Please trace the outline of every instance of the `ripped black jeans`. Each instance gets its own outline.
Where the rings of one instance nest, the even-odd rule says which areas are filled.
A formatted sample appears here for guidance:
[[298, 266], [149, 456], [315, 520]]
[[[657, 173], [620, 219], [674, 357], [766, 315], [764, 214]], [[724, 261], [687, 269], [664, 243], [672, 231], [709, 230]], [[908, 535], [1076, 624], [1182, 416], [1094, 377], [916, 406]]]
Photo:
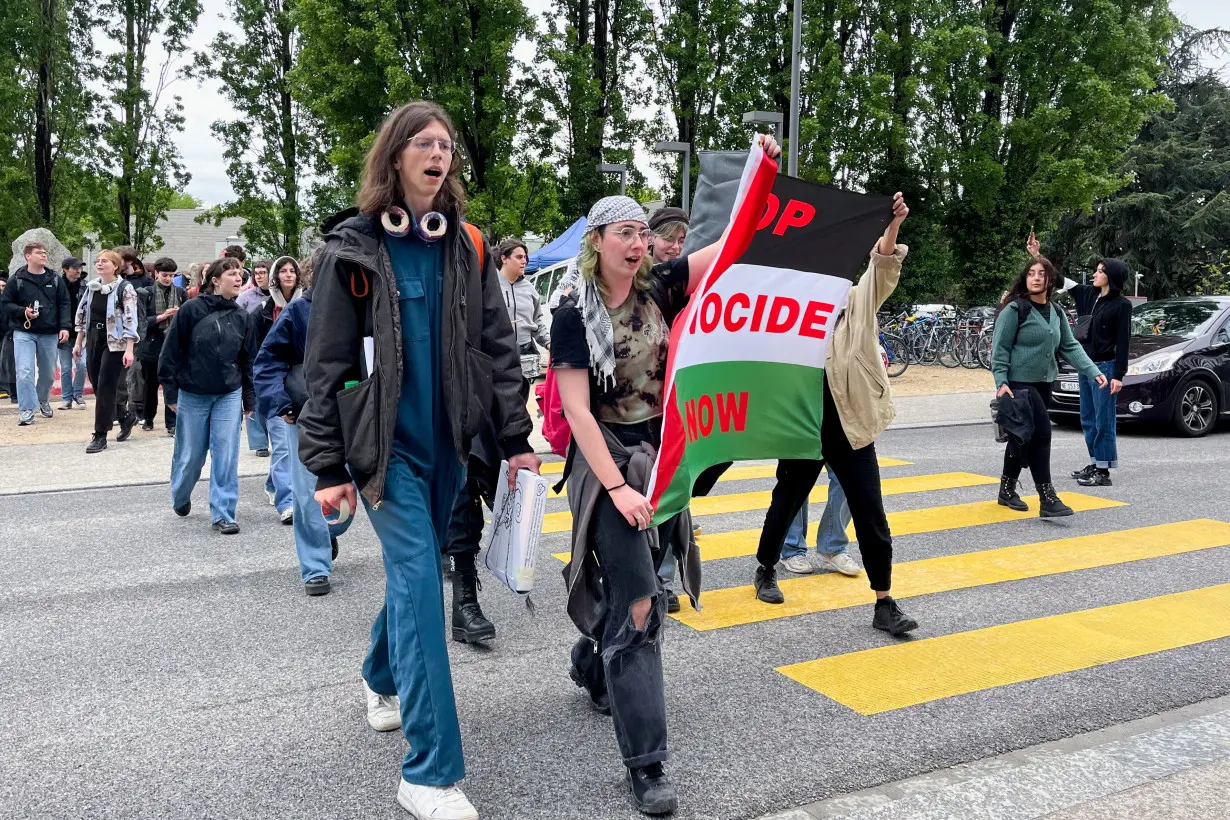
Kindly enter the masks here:
[[[662, 624], [665, 617], [665, 597], [656, 572], [665, 550], [655, 553], [649, 546], [648, 536], [629, 525], [605, 491], [600, 493], [591, 522], [591, 548], [595, 551], [600, 565], [607, 608], [598, 645], [583, 635], [572, 649], [572, 662], [592, 692], [607, 689], [615, 732], [625, 767], [638, 768], [668, 759], [666, 710], [661, 651]], [[633, 603], [648, 597], [653, 601], [644, 629], [638, 631], [630, 614]], [[663, 537], [673, 521], [662, 528]]]

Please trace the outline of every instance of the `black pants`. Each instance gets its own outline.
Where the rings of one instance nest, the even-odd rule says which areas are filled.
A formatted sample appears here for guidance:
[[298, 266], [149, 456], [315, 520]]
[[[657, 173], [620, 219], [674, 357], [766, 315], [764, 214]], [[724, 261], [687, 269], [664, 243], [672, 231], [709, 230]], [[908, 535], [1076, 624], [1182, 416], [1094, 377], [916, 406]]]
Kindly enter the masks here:
[[1023, 447], [1014, 440], [1008, 442], [1004, 458], [1003, 475], [1009, 478], [1018, 479], [1024, 466], [1028, 465], [1035, 484], [1047, 484], [1052, 482], [1050, 463], [1052, 436], [1052, 427], [1048, 412], [1052, 396], [1050, 383], [1027, 383], [1010, 381], [1009, 386], [1018, 400], [1023, 398], [1031, 390], [1036, 394], [1028, 402], [1034, 426], [1032, 439]]
[[852, 448], [841, 425], [841, 421], [826, 379], [823, 391], [824, 408], [821, 433], [823, 460], [779, 460], [775, 486], [760, 538], [757, 559], [762, 566], [773, 567], [780, 559], [784, 539], [792, 522], [808, 498], [825, 463], [844, 489], [863, 561], [871, 588], [876, 591], [889, 591], [891, 587], [892, 539], [883, 505], [878, 464], [874, 443], [857, 450]]
[[[607, 493], [602, 491], [591, 521], [591, 547], [597, 554], [607, 604], [598, 644], [582, 636], [572, 649], [572, 662], [592, 691], [607, 689], [617, 741], [625, 767], [642, 767], [668, 759], [666, 711], [661, 651], [661, 628], [665, 615], [665, 600], [656, 571], [664, 551], [651, 551], [647, 534], [629, 526]], [[630, 612], [633, 604], [648, 597], [653, 601], [644, 629], [637, 629]]]
[[473, 479], [468, 477], [458, 495], [441, 549], [443, 555], [451, 559], [454, 570], [463, 572], [474, 571], [476, 567], [476, 558], [480, 551], [484, 522], [481, 497]]
[[[143, 420], [148, 424], [152, 425], [157, 414], [159, 385], [158, 376], [158, 360], [141, 361], [140, 366], [144, 380], [143, 391]], [[175, 427], [176, 412], [168, 405], [175, 403], [175, 397], [164, 393], [164, 418], [166, 429], [172, 431]]]
[[95, 411], [94, 435], [106, 437], [109, 433], [115, 419], [125, 417], [126, 405], [118, 396], [119, 385], [124, 382], [123, 352], [114, 352], [108, 349], [105, 328], [96, 327], [89, 332], [87, 339], [87, 374], [94, 391]]

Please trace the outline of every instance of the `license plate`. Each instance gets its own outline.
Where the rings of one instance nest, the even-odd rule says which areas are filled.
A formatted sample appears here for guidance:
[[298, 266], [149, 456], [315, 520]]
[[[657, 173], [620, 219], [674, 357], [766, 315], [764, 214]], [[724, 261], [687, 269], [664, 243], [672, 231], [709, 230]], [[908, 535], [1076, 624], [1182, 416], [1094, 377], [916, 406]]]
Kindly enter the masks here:
[[1069, 381], [1062, 381], [1060, 384], [1060, 390], [1064, 392], [1079, 393], [1079, 382]]

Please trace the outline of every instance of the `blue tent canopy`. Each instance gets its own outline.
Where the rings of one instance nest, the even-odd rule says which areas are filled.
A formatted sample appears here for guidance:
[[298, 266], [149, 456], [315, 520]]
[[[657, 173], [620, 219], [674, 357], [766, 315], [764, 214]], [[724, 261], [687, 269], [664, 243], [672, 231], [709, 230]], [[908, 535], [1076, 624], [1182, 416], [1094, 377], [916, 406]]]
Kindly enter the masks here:
[[552, 266], [568, 260], [576, 256], [580, 248], [580, 244], [586, 229], [586, 219], [582, 216], [562, 234], [551, 242], [529, 255], [529, 261], [526, 268], [526, 273], [532, 273], [538, 270]]

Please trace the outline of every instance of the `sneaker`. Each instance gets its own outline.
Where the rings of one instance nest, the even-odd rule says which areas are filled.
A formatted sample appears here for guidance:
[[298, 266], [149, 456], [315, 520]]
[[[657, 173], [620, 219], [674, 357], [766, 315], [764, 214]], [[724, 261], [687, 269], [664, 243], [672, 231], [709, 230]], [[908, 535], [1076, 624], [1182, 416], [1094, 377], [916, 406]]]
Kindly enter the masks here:
[[39, 409], [42, 416], [46, 418], [54, 418], [54, 412], [49, 402], [41, 402]]
[[293, 524], [293, 508], [288, 508], [280, 513], [280, 520], [283, 525], [289, 525]]
[[397, 795], [398, 803], [417, 820], [478, 820], [478, 813], [470, 802], [455, 784], [447, 787], [439, 787], [410, 784], [403, 779], [400, 784]]
[[331, 544], [331, 557], [335, 562], [338, 557], [339, 551], [339, 545], [338, 540], [335, 536], [330, 538]]
[[894, 636], [900, 636], [918, 628], [918, 623], [913, 619], [904, 613], [894, 599], [890, 596], [876, 601], [872, 626], [875, 628], [885, 631]]
[[678, 805], [676, 790], [666, 775], [660, 762], [648, 766], [637, 768], [629, 768], [626, 773], [627, 782], [638, 810], [645, 814], [653, 816], [669, 814], [674, 812]]
[[108, 445], [106, 436], [96, 435], [92, 437], [90, 444], [86, 448], [86, 454], [93, 454], [106, 450]]
[[794, 574], [803, 575], [815, 573], [815, 567], [805, 554], [800, 555], [793, 555], [783, 560], [782, 565], [788, 571]]
[[73, 404], [71, 400], [65, 400], [58, 409], [62, 411], [67, 411], [72, 410]]
[[694, 524], [692, 529], [694, 537], [699, 537], [703, 532], [702, 526], [698, 524]]
[[270, 506], [276, 507], [276, 492], [272, 491], [266, 490], [266, 493]]
[[19, 418], [19, 426], [27, 426], [33, 424], [34, 420], [34, 411], [21, 411]]
[[364, 680], [363, 685], [366, 701], [367, 722], [373, 729], [379, 732], [390, 732], [401, 728], [400, 702], [398, 696], [394, 695], [390, 696], [381, 695], [373, 691]]
[[758, 566], [755, 571], [754, 582], [757, 598], [763, 602], [771, 604], [784, 604], [784, 596], [781, 591], [776, 580], [776, 567], [770, 567]]
[[1094, 464], [1090, 464], [1078, 470], [1070, 472], [1073, 479], [1080, 479], [1088, 476], [1092, 474], [1096, 471], [1096, 467]]
[[213, 529], [223, 535], [230, 535], [237, 534], [240, 530], [239, 526], [236, 522], [230, 521], [215, 521], [212, 526]]
[[182, 506], [173, 508], [175, 513], [180, 517], [185, 517], [189, 515], [191, 511], [191, 503], [190, 501]]
[[1097, 486], [1112, 486], [1112, 482], [1109, 471], [1096, 470], [1093, 474], [1077, 479], [1077, 483], [1082, 486], [1090, 487]]
[[821, 569], [831, 570], [850, 577], [858, 576], [861, 572], [860, 568], [847, 551], [830, 555], [822, 553], [817, 553], [817, 563]]
[[681, 607], [678, 595], [672, 590], [667, 589], [666, 592], [667, 612], [672, 614], [680, 611]]
[[166, 432], [166, 436], [171, 438], [175, 438], [175, 428], [167, 428]]
[[74, 400], [75, 405], [79, 408], [85, 409], [86, 403], [82, 397], [75, 397]]
[[154, 429], [154, 425], [152, 421], [147, 421], [142, 423], [141, 430], [148, 432], [152, 432]]
[[262, 458], [266, 458], [270, 457], [270, 450], [267, 448], [260, 448], [255, 451], [255, 456]]
[[330, 593], [331, 589], [330, 581], [329, 577], [324, 575], [311, 577], [305, 583], [305, 590], [307, 595], [312, 597], [325, 595]]

